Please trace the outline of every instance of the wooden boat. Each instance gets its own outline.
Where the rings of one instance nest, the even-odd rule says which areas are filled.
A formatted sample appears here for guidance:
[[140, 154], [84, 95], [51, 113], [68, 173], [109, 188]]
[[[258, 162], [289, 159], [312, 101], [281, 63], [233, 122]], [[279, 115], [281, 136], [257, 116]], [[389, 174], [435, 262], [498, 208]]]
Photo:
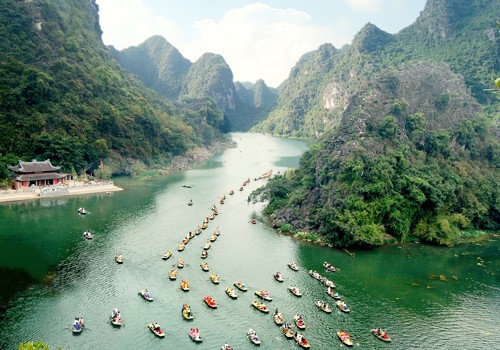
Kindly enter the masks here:
[[391, 342], [391, 339], [388, 334], [383, 330], [379, 328], [377, 329], [371, 329], [371, 333], [376, 337], [381, 340], [385, 342]]
[[253, 224], [257, 224], [257, 219], [253, 218], [251, 220], [252, 225]]
[[295, 271], [298, 271], [298, 267], [296, 263], [292, 262], [290, 262], [287, 264], [289, 268]]
[[341, 270], [335, 267], [331, 264], [327, 262], [324, 262], [323, 265], [328, 271], [335, 272]]
[[202, 230], [200, 226], [198, 225], [195, 231], [195, 235], [197, 235], [201, 234]]
[[268, 301], [272, 301], [272, 299], [269, 294], [268, 291], [264, 290], [259, 290], [255, 292], [256, 295], [262, 299]]
[[124, 259], [121, 254], [119, 254], [115, 256], [115, 261], [119, 264], [123, 264], [124, 260]]
[[309, 349], [310, 347], [310, 345], [304, 336], [298, 332], [297, 331], [294, 335], [294, 338], [299, 346], [305, 349]]
[[200, 264], [200, 265], [203, 271], [209, 271], [209, 267], [208, 263], [206, 263], [205, 261]]
[[301, 315], [295, 315], [293, 319], [298, 329], [304, 330], [306, 327], [306, 326]]
[[191, 200], [189, 200], [188, 205], [188, 206], [192, 206], [193, 205], [193, 201]]
[[339, 331], [338, 330], [337, 335], [342, 342], [343, 343], [347, 346], [353, 346], [353, 343], [351, 339], [350, 340], [350, 335], [345, 331]]
[[188, 281], [186, 280], [182, 280], [180, 286], [183, 291], [188, 291], [190, 290], [190, 286]]
[[248, 290], [244, 283], [240, 281], [239, 282], [235, 282], [234, 285], [235, 286], [240, 290], [244, 292], [246, 292]]
[[193, 231], [189, 231], [188, 236], [188, 237], [190, 240], [195, 237], [195, 233]]
[[273, 314], [273, 319], [277, 326], [278, 325], [282, 325], [284, 322], [283, 314], [276, 309], [274, 316]]
[[284, 280], [282, 274], [279, 272], [277, 272], [273, 275], [276, 281], [277, 280], [279, 282], [283, 282]]
[[81, 207], [78, 209], [78, 214], [82, 215], [86, 215], [87, 214], [87, 210], [85, 208]]
[[231, 298], [233, 299], [237, 299], [238, 297], [238, 295], [234, 289], [230, 287], [227, 287], [225, 290], [226, 294]]
[[183, 268], [185, 264], [184, 265], [184, 261], [183, 259], [179, 259], [177, 263], [177, 267], [179, 268]]
[[150, 301], [150, 302], [154, 300], [154, 299], [151, 295], [149, 291], [146, 289], [144, 290], [140, 290], [139, 292], [139, 296], [140, 294], [142, 298], [143, 297], [146, 301]]
[[208, 252], [206, 250], [202, 250], [201, 254], [201, 258], [204, 259], [208, 257]]
[[165, 334], [158, 323], [149, 323], [148, 326], [149, 329], [157, 336], [161, 338], [165, 337]]
[[80, 334], [84, 329], [84, 323], [83, 318], [79, 317], [76, 317], [73, 323], [72, 328], [72, 333], [75, 334]]
[[242, 185], [239, 190], [239, 191], [243, 191], [244, 189]]
[[169, 279], [172, 280], [176, 280], [177, 276], [177, 273], [175, 269], [171, 269], [169, 272]]
[[226, 345], [225, 343], [222, 347], [221, 345], [221, 350], [233, 350], [233, 348], [226, 343]]
[[217, 306], [216, 302], [214, 298], [210, 296], [207, 296], [203, 298], [204, 302], [210, 307], [213, 308], [217, 308]]
[[234, 195], [234, 190], [230, 190], [229, 193], [229, 195]]
[[252, 343], [256, 345], [260, 345], [261, 344], [261, 340], [260, 339], [257, 335], [254, 329], [250, 328], [247, 332], [247, 336]]
[[217, 284], [219, 284], [219, 278], [217, 274], [213, 273], [210, 276], [210, 278], [212, 282], [212, 283]]
[[324, 301], [320, 300], [316, 301], [315, 300], [315, 305], [321, 310], [326, 313], [331, 313], [332, 311], [331, 307]]
[[191, 328], [188, 334], [191, 339], [195, 342], [202, 342], [203, 340], [200, 335], [199, 332], [198, 328]]
[[110, 323], [114, 326], [119, 327], [123, 326], [123, 324], [120, 313], [118, 312], [115, 316], [111, 315], [110, 318]]
[[172, 255], [171, 251], [169, 250], [167, 250], [164, 254], [162, 258], [164, 260], [168, 260]]
[[83, 234], [84, 238], [85, 238], [89, 240], [93, 239], [93, 235], [92, 234], [90, 231], [84, 231]]
[[218, 237], [220, 235], [220, 231], [219, 226], [217, 226], [215, 231], [214, 232]]
[[326, 295], [327, 294], [331, 297], [338, 300], [340, 299], [340, 297], [338, 293], [334, 291], [334, 288], [328, 287], [326, 291]]
[[210, 241], [211, 242], [215, 242], [217, 240], [217, 236], [215, 233], [211, 236]]
[[187, 304], [183, 304], [181, 311], [183, 318], [187, 320], [192, 320], [194, 318], [191, 311], [190, 306]]
[[203, 248], [205, 250], [207, 250], [211, 248], [211, 244], [209, 240], [207, 240], [207, 241]]
[[223, 205], [225, 202], [225, 200], [221, 198], [220, 200], [220, 204]]
[[298, 297], [301, 297], [302, 295], [299, 290], [298, 287], [294, 286], [290, 286], [288, 289], [292, 294]]
[[214, 220], [215, 219], [215, 215], [213, 212], [209, 218], [210, 220]]
[[322, 275], [315, 271], [311, 270], [309, 270], [309, 275], [311, 276], [317, 280], [321, 280], [323, 277]]
[[351, 312], [349, 307], [348, 308], [345, 302], [341, 300], [338, 300], [336, 303], [336, 304], [341, 311], [347, 313]]
[[180, 243], [177, 250], [179, 251], [183, 251], [185, 248], [185, 244], [181, 243], [181, 245]]
[[189, 237], [184, 237], [181, 242], [182, 244], [186, 245], [189, 241]]
[[257, 302], [259, 301], [254, 300], [251, 305], [260, 311], [264, 313], [269, 313], [269, 310], [265, 304], [261, 303]]
[[285, 323], [281, 328], [282, 331], [284, 335], [287, 339], [290, 339], [294, 338], [294, 333], [291, 327], [293, 326]]
[[330, 280], [326, 278], [323, 278], [322, 281], [323, 285], [326, 285], [324, 286], [334, 288], [336, 287], [333, 281]]
[[202, 231], [203, 230], [207, 228], [208, 227], [207, 223], [204, 222], [201, 226]]

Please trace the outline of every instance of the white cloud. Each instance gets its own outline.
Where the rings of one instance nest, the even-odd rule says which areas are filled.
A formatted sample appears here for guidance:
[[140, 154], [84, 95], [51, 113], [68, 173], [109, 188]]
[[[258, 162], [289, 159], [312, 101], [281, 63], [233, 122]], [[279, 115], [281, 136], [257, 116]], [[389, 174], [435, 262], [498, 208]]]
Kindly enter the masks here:
[[144, 42], [148, 38], [157, 34], [163, 35], [167, 38], [175, 33], [175, 28], [173, 24], [162, 17], [155, 15], [153, 11], [147, 6], [143, 0], [121, 0], [117, 6], [116, 0], [98, 0], [100, 17], [106, 19], [106, 21], [100, 21], [103, 32], [103, 40], [106, 44], [115, 46], [116, 49], [121, 49]]
[[343, 2], [355, 11], [357, 12], [368, 13], [376, 13], [380, 12], [383, 8], [383, 1], [381, 0], [343, 0]]
[[256, 77], [262, 77], [270, 86], [276, 86], [288, 77], [289, 71], [302, 55], [307, 52], [315, 49], [325, 42], [331, 42], [336, 38], [330, 30], [313, 24], [310, 17], [307, 13], [290, 8], [286, 9], [276, 8], [260, 3], [256, 3], [244, 7], [228, 10], [220, 21], [209, 19], [194, 22], [195, 40], [185, 44], [181, 51], [188, 57], [196, 59], [206, 52], [211, 52], [221, 54], [232, 69], [236, 81], [255, 81]]

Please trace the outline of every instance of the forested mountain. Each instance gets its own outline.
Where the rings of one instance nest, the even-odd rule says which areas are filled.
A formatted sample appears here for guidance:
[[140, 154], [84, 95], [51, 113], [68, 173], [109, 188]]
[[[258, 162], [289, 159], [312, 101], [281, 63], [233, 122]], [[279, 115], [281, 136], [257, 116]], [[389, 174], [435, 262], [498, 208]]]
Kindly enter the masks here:
[[500, 2], [485, 0], [429, 0], [423, 12], [414, 24], [395, 35], [389, 35], [370, 23], [363, 27], [350, 45], [338, 50], [327, 44], [301, 58], [285, 83], [277, 106], [270, 116], [255, 129], [276, 134], [314, 138], [318, 139], [301, 160], [300, 167], [270, 180], [267, 186], [254, 193], [254, 200], [269, 201], [265, 211], [276, 228], [303, 237], [343, 246], [356, 245], [378, 245], [388, 240], [405, 241], [415, 239], [450, 245], [454, 244], [464, 235], [479, 229], [496, 230], [500, 229], [500, 188], [499, 101], [496, 95], [485, 89], [492, 87], [499, 70], [499, 33], [495, 28], [495, 15], [500, 13]]
[[493, 87], [494, 73], [500, 71], [500, 46], [499, 35], [495, 29], [497, 16], [500, 11], [500, 2], [492, 0], [429, 0], [415, 23], [393, 35], [386, 33], [370, 23], [363, 27], [354, 38], [352, 44], [337, 50], [327, 43], [317, 50], [304, 55], [292, 70], [289, 77], [285, 82], [277, 105], [268, 118], [253, 130], [287, 136], [314, 138], [319, 136], [326, 130], [339, 127], [339, 122], [349, 96], [357, 93], [364, 83], [380, 72], [411, 61], [443, 62], [448, 64], [453, 71], [464, 76], [467, 85], [471, 90], [474, 97], [484, 104], [497, 103], [492, 100], [492, 95], [484, 90]]
[[78, 172], [97, 166], [99, 159], [107, 157], [113, 172], [124, 172], [134, 162], [145, 163], [148, 167], [168, 165], [173, 156], [180, 155], [198, 145], [207, 145], [220, 136], [220, 131], [210, 125], [207, 119], [217, 119], [220, 113], [215, 106], [198, 104], [192, 108], [178, 106], [151, 90], [144, 87], [143, 83], [122, 68], [113, 58], [101, 40], [101, 29], [99, 25], [98, 7], [94, 0], [22, 1], [6, 0], [0, 2], [0, 98], [0, 178], [8, 177], [6, 164], [15, 164], [20, 159], [51, 159], [53, 164], [62, 166], [65, 171], [74, 170]]
[[226, 130], [247, 130], [266, 117], [269, 111], [274, 107], [278, 95], [276, 91], [268, 87], [263, 80], [257, 81], [249, 91], [242, 84], [233, 82], [233, 74], [229, 66], [221, 55], [206, 53], [193, 63], [183, 57], [180, 52], [160, 36], [153, 36], [138, 46], [129, 48], [119, 51], [110, 46], [111, 52], [124, 67], [139, 77], [145, 85], [155, 90], [169, 99], [182, 101], [194, 98], [208, 98], [213, 100], [216, 106], [222, 109], [227, 119], [225, 126]]

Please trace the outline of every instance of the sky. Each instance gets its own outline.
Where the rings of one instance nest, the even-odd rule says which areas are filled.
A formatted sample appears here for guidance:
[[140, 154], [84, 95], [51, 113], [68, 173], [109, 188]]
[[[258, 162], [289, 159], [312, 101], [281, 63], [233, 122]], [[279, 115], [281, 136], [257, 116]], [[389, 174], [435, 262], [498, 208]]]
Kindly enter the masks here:
[[137, 46], [153, 35], [161, 35], [186, 58], [194, 62], [205, 53], [209, 52], [222, 55], [232, 70], [235, 81], [255, 83], [258, 79], [263, 79], [268, 86], [276, 87], [288, 77], [291, 69], [305, 53], [315, 50], [324, 43], [329, 43], [340, 49], [344, 44], [350, 44], [355, 34], [369, 21], [388, 33], [395, 33], [413, 23], [425, 6], [426, 0], [263, 0], [259, 1], [243, 0], [97, 0], [99, 7], [100, 24], [103, 31], [102, 39], [106, 45], [111, 45], [120, 50], [132, 46]]

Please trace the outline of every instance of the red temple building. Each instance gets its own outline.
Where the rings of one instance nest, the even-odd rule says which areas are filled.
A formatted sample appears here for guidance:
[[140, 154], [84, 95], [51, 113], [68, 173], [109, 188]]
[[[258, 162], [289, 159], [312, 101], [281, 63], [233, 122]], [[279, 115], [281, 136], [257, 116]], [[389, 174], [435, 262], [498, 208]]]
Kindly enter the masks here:
[[66, 178], [66, 174], [58, 173], [60, 167], [51, 165], [50, 160], [40, 161], [41, 162], [34, 160], [30, 162], [19, 161], [19, 164], [15, 166], [8, 166], [12, 172], [11, 178], [13, 179], [12, 186], [13, 189], [19, 189], [28, 188], [31, 186], [43, 186], [64, 184]]

